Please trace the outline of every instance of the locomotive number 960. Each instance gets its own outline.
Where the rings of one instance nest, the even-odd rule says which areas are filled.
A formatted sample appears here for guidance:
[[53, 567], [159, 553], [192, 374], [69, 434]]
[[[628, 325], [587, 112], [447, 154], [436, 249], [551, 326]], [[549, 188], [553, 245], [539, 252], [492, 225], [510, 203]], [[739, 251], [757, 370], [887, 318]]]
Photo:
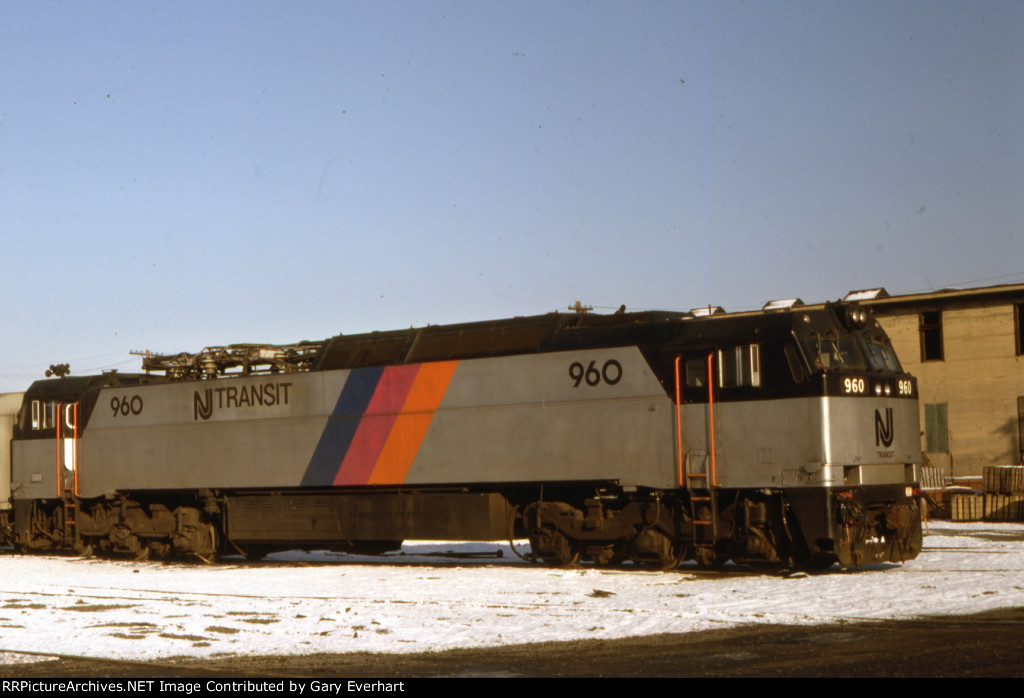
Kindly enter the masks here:
[[123, 397], [117, 396], [112, 397], [110, 401], [110, 406], [113, 417], [135, 415], [139, 415], [143, 408], [143, 401], [141, 396], [137, 395]]
[[590, 387], [596, 386], [603, 382], [609, 385], [615, 385], [622, 379], [622, 366], [616, 359], [608, 359], [599, 370], [596, 360], [591, 360], [586, 367], [580, 362], [573, 362], [569, 367], [569, 376], [574, 382], [574, 387], [578, 387], [584, 382]]

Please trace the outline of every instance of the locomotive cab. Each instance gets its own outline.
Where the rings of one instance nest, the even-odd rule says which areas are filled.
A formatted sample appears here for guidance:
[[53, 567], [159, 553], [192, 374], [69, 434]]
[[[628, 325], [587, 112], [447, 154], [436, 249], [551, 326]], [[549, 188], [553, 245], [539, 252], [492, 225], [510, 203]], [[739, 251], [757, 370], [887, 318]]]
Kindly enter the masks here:
[[850, 306], [830, 306], [837, 323], [828, 323], [829, 317], [814, 318], [805, 314], [797, 320], [794, 333], [810, 371], [810, 379], [820, 393], [820, 418], [821, 452], [807, 463], [805, 470], [820, 469], [816, 479], [820, 484], [854, 486], [880, 484], [916, 484], [920, 479], [919, 421], [916, 380], [903, 370], [886, 334], [868, 311]]
[[19, 399], [17, 412], [11, 416], [11, 435], [10, 493], [13, 511], [13, 526], [6, 530], [6, 541], [22, 549], [47, 549], [73, 547], [78, 537], [73, 527], [78, 499], [79, 475], [78, 467], [82, 438], [103, 387], [136, 385], [163, 380], [159, 377], [123, 374], [112, 371], [98, 376], [64, 377], [35, 381]]
[[766, 563], [813, 559], [822, 564], [836, 560], [850, 566], [877, 560], [898, 561], [914, 557], [921, 545], [916, 503], [911, 496], [920, 477], [919, 423], [916, 379], [904, 372], [883, 329], [868, 311], [855, 305], [830, 304], [822, 308], [798, 308], [708, 319], [698, 342], [689, 337], [680, 342], [677, 373], [679, 466], [681, 485], [695, 496], [714, 498], [725, 530], [727, 552], [702, 553], [708, 560], [725, 554], [736, 560]]
[[874, 561], [900, 561], [916, 556], [921, 547], [920, 516], [914, 493], [920, 478], [920, 431], [916, 380], [903, 370], [885, 332], [870, 312], [853, 305], [827, 305], [824, 312], [797, 312], [793, 314], [792, 343], [785, 349], [792, 386], [806, 385], [807, 397], [780, 401], [760, 437], [756, 469], [747, 469], [744, 487], [764, 485], [777, 489], [793, 514], [809, 558], [825, 564], [833, 559], [851, 567]]
[[813, 554], [822, 559], [837, 558], [843, 565], [854, 566], [871, 561], [899, 561], [916, 556], [921, 549], [920, 510], [914, 493], [920, 480], [920, 431], [917, 380], [904, 371], [883, 329], [870, 312], [856, 306], [830, 305], [838, 326], [827, 329], [805, 319], [798, 339], [822, 387], [822, 456], [819, 480], [826, 488], [826, 496], [809, 503], [804, 493], [791, 493], [793, 501], [804, 500], [805, 516], [804, 531]]

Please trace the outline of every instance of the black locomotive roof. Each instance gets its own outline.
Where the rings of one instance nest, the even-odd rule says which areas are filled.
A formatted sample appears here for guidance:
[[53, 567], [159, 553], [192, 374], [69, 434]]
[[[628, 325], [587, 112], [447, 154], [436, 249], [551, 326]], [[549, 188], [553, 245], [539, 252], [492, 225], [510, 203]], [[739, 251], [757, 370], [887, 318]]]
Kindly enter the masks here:
[[[691, 313], [668, 311], [619, 312], [608, 315], [585, 313], [550, 313], [542, 315], [338, 336], [312, 344], [296, 366], [285, 365], [283, 370], [311, 370], [316, 371], [499, 356], [629, 346], [639, 346], [646, 353], [698, 349], [719, 344], [782, 338], [795, 335], [831, 336], [840, 327], [847, 304], [830, 304], [782, 310], [767, 310], [698, 316]], [[161, 364], [147, 368], [161, 373], [124, 374], [113, 371], [96, 376], [71, 376], [34, 382], [25, 397], [60, 402], [100, 388], [215, 377], [205, 372], [206, 355], [185, 355], [202, 368], [198, 372], [190, 363], [177, 374]], [[232, 374], [220, 366], [216, 373], [225, 377], [251, 374], [248, 370]], [[177, 356], [169, 364], [176, 366]], [[282, 370], [276, 365], [269, 370]]]
[[110, 371], [99, 375], [83, 376], [68, 376], [37, 381], [32, 384], [26, 392], [26, 399], [35, 399], [47, 401], [56, 401], [76, 399], [90, 388], [97, 388], [140, 385], [141, 384], [162, 382], [166, 380], [163, 376], [139, 374], [125, 374], [114, 371]]
[[54, 432], [54, 424], [41, 428], [30, 428], [30, 404], [35, 401], [46, 403], [80, 403], [81, 425], [86, 425], [94, 408], [101, 388], [139, 385], [166, 382], [167, 378], [163, 376], [130, 373], [126, 374], [110, 371], [99, 375], [83, 376], [67, 376], [36, 381], [26, 390], [18, 420], [14, 430], [14, 438], [50, 438]]
[[339, 335], [327, 341], [313, 370], [322, 370], [557, 351], [619, 346], [653, 344], [672, 340], [695, 342], [760, 335], [764, 332], [790, 333], [793, 323], [794, 312], [756, 312], [698, 318], [689, 313], [666, 311], [646, 311], [611, 315], [559, 313], [498, 320], [352, 335]]

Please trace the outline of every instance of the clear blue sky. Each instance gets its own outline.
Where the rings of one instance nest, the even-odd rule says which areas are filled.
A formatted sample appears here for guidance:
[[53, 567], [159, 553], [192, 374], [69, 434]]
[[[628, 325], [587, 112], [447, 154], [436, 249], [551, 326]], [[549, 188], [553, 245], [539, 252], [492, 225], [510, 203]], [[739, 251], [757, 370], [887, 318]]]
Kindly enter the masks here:
[[69, 362], [75, 374], [137, 367], [128, 350], [193, 351], [210, 344], [320, 339], [334, 334], [549, 312], [579, 300], [602, 309], [683, 309], [715, 303], [733, 311], [796, 295], [808, 302], [839, 298], [850, 290], [884, 285], [892, 293], [1024, 280], [1024, 2], [260, 2], [7, 2], [0, 16], [0, 224], [2, 231], [0, 391], [22, 389], [51, 363]]

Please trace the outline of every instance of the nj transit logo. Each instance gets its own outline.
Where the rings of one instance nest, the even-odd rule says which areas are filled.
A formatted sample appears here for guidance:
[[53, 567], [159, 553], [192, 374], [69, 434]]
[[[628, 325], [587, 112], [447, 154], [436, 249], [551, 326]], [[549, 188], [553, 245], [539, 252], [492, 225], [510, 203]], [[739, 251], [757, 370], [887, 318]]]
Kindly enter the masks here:
[[194, 421], [209, 420], [215, 409], [235, 409], [245, 407], [269, 407], [289, 404], [289, 389], [293, 383], [270, 383], [245, 386], [231, 386], [205, 389], [202, 393], [194, 390], [193, 403]]
[[893, 408], [885, 408], [885, 415], [884, 420], [878, 408], [874, 412], [874, 418], [876, 447], [883, 446], [887, 448], [892, 445], [894, 439], [893, 420]]

